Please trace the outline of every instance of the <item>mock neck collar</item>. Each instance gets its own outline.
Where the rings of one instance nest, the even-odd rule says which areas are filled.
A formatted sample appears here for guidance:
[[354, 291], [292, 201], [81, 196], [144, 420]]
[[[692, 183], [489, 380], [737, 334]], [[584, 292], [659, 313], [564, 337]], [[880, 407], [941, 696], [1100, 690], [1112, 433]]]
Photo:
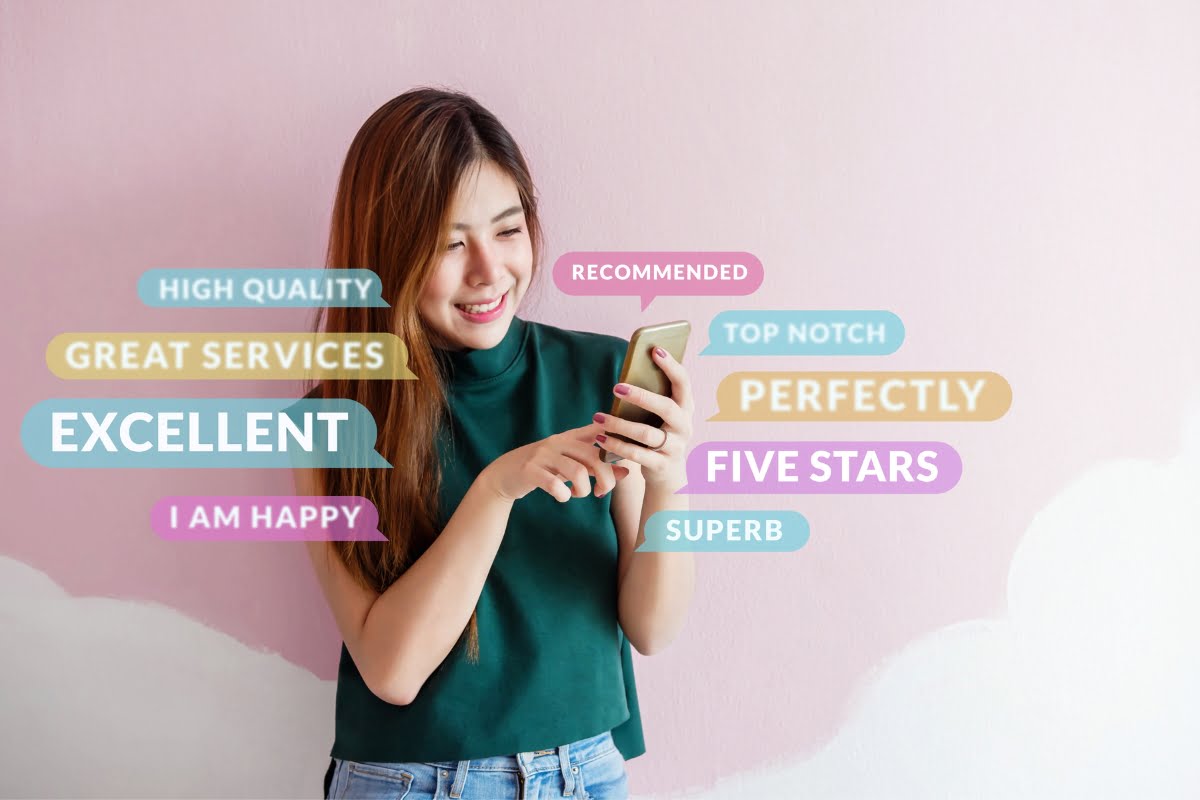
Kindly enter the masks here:
[[445, 368], [448, 381], [454, 384], [474, 383], [498, 377], [514, 367], [523, 353], [528, 323], [514, 315], [505, 335], [497, 345], [487, 349], [466, 348], [458, 350], [447, 350], [435, 347], [434, 352]]

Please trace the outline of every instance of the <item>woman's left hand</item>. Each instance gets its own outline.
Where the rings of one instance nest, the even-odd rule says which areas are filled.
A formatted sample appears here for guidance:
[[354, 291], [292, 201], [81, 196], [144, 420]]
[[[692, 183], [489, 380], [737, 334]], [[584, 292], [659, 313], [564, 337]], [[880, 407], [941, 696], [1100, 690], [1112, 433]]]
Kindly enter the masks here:
[[598, 412], [594, 417], [608, 432], [620, 434], [639, 443], [631, 443], [600, 435], [595, 438], [606, 450], [638, 464], [647, 484], [673, 484], [677, 489], [686, 482], [686, 451], [692, 434], [694, 406], [689, 376], [683, 366], [664, 350], [656, 347], [651, 356], [671, 381], [671, 398], [628, 384], [616, 384], [614, 394], [626, 401], [652, 412], [663, 420], [661, 427], [632, 422]]

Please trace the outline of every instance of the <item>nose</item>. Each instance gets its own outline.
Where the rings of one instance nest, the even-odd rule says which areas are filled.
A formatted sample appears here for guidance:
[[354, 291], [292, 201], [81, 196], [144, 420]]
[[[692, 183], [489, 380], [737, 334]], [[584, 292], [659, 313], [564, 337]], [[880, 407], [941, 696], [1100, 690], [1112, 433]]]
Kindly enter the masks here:
[[486, 243], [481, 243], [471, 251], [466, 277], [468, 284], [474, 287], [483, 287], [496, 285], [502, 282], [506, 269], [499, 251], [493, 249]]

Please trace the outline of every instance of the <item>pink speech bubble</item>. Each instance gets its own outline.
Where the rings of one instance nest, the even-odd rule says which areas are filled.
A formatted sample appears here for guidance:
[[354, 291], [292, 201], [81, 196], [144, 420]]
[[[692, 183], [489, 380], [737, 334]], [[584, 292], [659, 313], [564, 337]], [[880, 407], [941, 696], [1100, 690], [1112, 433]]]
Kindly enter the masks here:
[[360, 496], [173, 496], [160, 499], [151, 510], [151, 526], [161, 538], [169, 540], [244, 541], [386, 541], [386, 537], [378, 531], [378, 512], [373, 503]]
[[689, 452], [686, 466], [688, 482], [677, 494], [939, 494], [950, 490], [959, 482], [963, 469], [960, 455], [948, 443], [928, 441], [716, 441], [702, 443]]
[[554, 283], [562, 292], [574, 296], [639, 296], [644, 311], [656, 296], [735, 296], [752, 294], [762, 284], [763, 270], [760, 260], [748, 252], [636, 251], [615, 252], [568, 252], [557, 259], [553, 268]]

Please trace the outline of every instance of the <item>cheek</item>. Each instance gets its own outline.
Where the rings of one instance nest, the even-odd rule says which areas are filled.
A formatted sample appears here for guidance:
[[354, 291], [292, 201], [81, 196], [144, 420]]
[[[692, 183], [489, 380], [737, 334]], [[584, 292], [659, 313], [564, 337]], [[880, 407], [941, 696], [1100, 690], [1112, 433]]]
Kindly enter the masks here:
[[449, 303], [457, 286], [457, 280], [450, 270], [441, 269], [434, 274], [424, 288], [419, 302], [422, 307], [432, 310]]
[[517, 270], [524, 280], [528, 281], [532, 273], [532, 266], [533, 256], [531, 243], [526, 239], [524, 244], [516, 260]]

